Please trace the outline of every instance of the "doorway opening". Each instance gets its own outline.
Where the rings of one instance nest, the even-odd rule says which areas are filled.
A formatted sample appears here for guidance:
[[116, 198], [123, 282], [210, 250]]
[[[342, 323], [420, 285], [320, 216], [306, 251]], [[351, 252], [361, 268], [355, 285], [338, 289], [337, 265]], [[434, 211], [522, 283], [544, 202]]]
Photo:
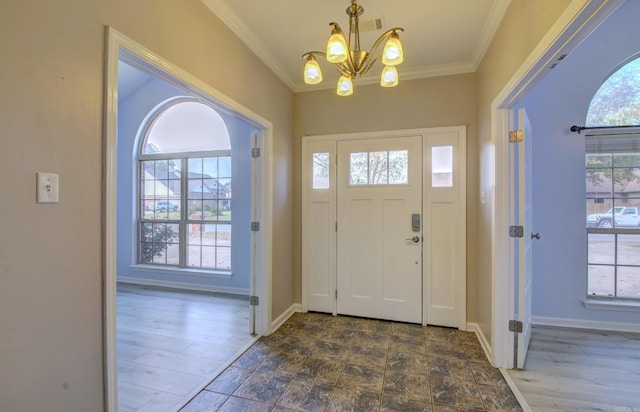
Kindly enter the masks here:
[[[271, 210], [268, 198], [270, 183], [271, 123], [262, 118], [110, 28], [107, 32], [107, 65], [106, 70], [104, 203], [105, 229], [104, 269], [105, 277], [105, 363], [107, 410], [118, 410], [118, 388], [126, 398], [138, 390], [130, 384], [138, 376], [149, 375], [161, 385], [168, 366], [141, 372], [131, 366], [134, 357], [138, 364], [154, 367], [154, 362], [172, 362], [185, 379], [169, 378], [173, 382], [192, 382], [161, 394], [164, 400], [179, 406], [181, 396], [185, 403], [258, 336], [269, 333], [270, 296], [269, 243]], [[201, 365], [223, 353], [228, 355], [227, 362], [212, 362], [208, 368]], [[176, 312], [162, 314], [154, 308], [175, 306]], [[161, 340], [157, 336], [147, 339], [148, 345], [140, 344], [151, 331], [160, 332]], [[162, 133], [158, 130], [167, 116], [172, 120]], [[259, 222], [260, 231], [247, 231], [253, 222]], [[127, 382], [118, 380], [120, 372], [129, 373]], [[131, 335], [131, 329], [142, 329], [139, 336]], [[227, 339], [236, 339], [234, 345], [229, 345]], [[196, 369], [185, 370], [189, 363]]]
[[302, 158], [303, 172], [302, 193], [303, 249], [302, 302], [303, 310], [453, 327], [466, 330], [466, 127], [439, 128], [307, 137], [303, 138]]

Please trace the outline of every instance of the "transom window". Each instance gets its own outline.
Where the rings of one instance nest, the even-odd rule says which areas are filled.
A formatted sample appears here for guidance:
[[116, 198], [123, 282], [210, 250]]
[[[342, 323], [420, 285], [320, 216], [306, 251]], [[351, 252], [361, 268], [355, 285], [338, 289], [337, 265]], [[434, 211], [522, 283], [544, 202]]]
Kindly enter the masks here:
[[593, 97], [587, 116], [586, 127], [605, 127], [605, 129], [589, 131], [586, 135], [586, 156], [585, 161], [587, 226], [588, 292], [589, 297], [619, 300], [640, 300], [640, 128], [633, 127], [640, 124], [640, 59], [636, 59], [623, 66], [608, 78]]
[[177, 100], [163, 107], [151, 122], [141, 143], [138, 159], [139, 192], [138, 203], [138, 263], [210, 270], [231, 271], [231, 155], [229, 134], [223, 120], [215, 110], [201, 102], [190, 100]]
[[398, 150], [394, 151], [378, 151], [350, 153], [350, 185], [383, 185], [408, 184], [408, 150]]

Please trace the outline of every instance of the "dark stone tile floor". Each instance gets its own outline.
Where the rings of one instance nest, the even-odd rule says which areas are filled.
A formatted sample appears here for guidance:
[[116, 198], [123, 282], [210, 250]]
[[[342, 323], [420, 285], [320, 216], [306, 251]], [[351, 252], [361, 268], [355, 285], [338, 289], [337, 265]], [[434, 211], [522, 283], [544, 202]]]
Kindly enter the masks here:
[[422, 411], [445, 412], [480, 411], [521, 411], [520, 406], [499, 371], [489, 364], [477, 339], [474, 334], [453, 329], [368, 319], [312, 313], [296, 313], [276, 332], [259, 340], [183, 408], [181, 412], [222, 411]]

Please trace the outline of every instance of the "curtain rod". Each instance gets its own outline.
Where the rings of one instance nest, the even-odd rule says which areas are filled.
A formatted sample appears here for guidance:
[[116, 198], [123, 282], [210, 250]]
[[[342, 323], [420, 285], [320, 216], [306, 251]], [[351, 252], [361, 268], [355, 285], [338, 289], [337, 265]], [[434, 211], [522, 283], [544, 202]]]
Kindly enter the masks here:
[[573, 132], [579, 133], [580, 135], [582, 130], [604, 129], [611, 129], [630, 128], [640, 128], [640, 125], [631, 125], [611, 126], [589, 127], [587, 127], [574, 125], [570, 127], [570, 131]]

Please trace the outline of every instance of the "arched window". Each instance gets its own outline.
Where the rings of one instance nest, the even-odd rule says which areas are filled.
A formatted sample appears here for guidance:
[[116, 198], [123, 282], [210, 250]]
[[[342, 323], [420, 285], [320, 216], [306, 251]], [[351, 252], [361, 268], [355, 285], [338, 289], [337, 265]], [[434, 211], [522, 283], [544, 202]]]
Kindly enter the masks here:
[[208, 270], [231, 271], [231, 152], [229, 134], [223, 119], [213, 108], [194, 99], [184, 98], [164, 103], [150, 118], [145, 126], [138, 153], [138, 263]]
[[600, 298], [619, 300], [640, 300], [640, 211], [640, 128], [634, 127], [640, 124], [640, 58], [635, 58], [620, 67], [605, 80], [591, 101], [586, 120], [586, 127], [601, 128], [591, 130], [585, 134], [586, 196], [588, 252], [588, 294], [590, 298]]
[[606, 79], [594, 96], [590, 104], [586, 120], [586, 127], [611, 126], [619, 126], [640, 125], [640, 58], [637, 58], [622, 66]]

